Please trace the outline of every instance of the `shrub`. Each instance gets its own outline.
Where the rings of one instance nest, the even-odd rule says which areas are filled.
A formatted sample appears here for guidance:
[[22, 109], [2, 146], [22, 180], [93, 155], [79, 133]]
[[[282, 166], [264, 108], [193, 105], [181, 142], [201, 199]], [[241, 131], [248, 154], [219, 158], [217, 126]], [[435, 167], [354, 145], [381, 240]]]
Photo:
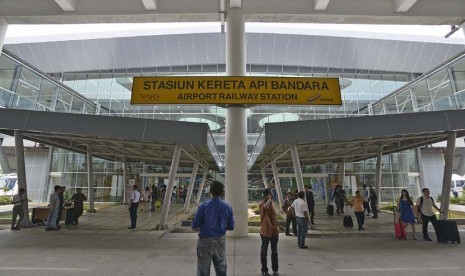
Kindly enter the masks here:
[[461, 203], [462, 202], [462, 198], [458, 197], [459, 198], [451, 197], [450, 199], [450, 203], [455, 204]]
[[12, 198], [10, 196], [6, 195], [2, 195], [1, 197], [0, 195], [0, 205], [7, 205], [12, 204]]

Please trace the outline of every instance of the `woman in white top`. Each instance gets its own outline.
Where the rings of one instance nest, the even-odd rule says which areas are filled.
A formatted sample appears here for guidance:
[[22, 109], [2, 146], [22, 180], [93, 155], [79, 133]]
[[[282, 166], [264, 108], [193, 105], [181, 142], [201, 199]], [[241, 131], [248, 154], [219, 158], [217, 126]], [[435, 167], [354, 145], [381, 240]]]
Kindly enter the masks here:
[[140, 201], [141, 205], [141, 212], [146, 212], [148, 211], [147, 206], [148, 201], [149, 203], [150, 195], [150, 188], [148, 187], [146, 187], [142, 194]]

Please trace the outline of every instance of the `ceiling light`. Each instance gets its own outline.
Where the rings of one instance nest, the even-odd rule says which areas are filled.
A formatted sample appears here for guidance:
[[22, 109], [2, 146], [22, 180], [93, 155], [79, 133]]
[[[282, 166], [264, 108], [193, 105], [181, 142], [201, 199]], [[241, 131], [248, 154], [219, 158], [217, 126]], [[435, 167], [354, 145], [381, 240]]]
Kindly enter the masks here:
[[211, 130], [216, 130], [221, 128], [221, 125], [215, 122], [208, 119], [201, 118], [195, 117], [189, 117], [185, 118], [179, 119], [179, 121], [189, 122], [202, 123], [207, 123], [209, 126]]
[[291, 121], [296, 121], [300, 119], [299, 115], [292, 113], [276, 113], [278, 114], [273, 114], [266, 117], [262, 119], [258, 122], [260, 127], [264, 127], [265, 124], [268, 123], [284, 122]]

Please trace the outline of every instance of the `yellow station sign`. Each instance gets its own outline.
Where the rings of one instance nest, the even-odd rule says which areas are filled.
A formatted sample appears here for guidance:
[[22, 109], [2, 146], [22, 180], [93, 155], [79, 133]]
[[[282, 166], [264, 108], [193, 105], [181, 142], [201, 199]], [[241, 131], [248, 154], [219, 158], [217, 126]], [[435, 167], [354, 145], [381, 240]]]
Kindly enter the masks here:
[[229, 77], [219, 76], [187, 77], [134, 77], [131, 100], [131, 104], [245, 104], [249, 105], [258, 104], [307, 105], [342, 105], [339, 78], [311, 78], [289, 77]]

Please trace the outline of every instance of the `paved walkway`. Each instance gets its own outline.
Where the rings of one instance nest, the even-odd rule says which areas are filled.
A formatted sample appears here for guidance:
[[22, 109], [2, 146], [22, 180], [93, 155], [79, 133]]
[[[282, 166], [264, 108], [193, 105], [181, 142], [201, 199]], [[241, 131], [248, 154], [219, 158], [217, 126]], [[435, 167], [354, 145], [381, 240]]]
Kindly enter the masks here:
[[[133, 276], [152, 275], [170, 276], [195, 275], [196, 265], [196, 243], [197, 237], [195, 233], [167, 233], [152, 229], [159, 223], [160, 213], [139, 213], [138, 226], [135, 230], [128, 230], [129, 214], [125, 205], [102, 209], [96, 214], [84, 214], [78, 226], [70, 226], [56, 232], [45, 232], [43, 226], [17, 231], [10, 231], [7, 225], [0, 225], [0, 275], [38, 276], [61, 275], [97, 276], [116, 275], [129, 275]], [[323, 213], [324, 206], [318, 206], [316, 220], [316, 230], [309, 231], [307, 242], [309, 249], [302, 250], [297, 248], [295, 237], [287, 237], [281, 234], [278, 245], [281, 276], [293, 275], [358, 276], [369, 275], [396, 276], [415, 275], [422, 276], [455, 275], [463, 276], [465, 272], [463, 261], [465, 250], [464, 245], [441, 244], [419, 240], [396, 241], [393, 235], [392, 215], [383, 213], [376, 219], [366, 219], [366, 232], [342, 228], [342, 216], [329, 217]], [[247, 238], [227, 239], [228, 275], [246, 276], [251, 275], [260, 275], [260, 236], [253, 232]], [[188, 215], [176, 212], [181, 206], [177, 203], [169, 214], [169, 224], [172, 228]], [[459, 228], [463, 238], [465, 229]]]

